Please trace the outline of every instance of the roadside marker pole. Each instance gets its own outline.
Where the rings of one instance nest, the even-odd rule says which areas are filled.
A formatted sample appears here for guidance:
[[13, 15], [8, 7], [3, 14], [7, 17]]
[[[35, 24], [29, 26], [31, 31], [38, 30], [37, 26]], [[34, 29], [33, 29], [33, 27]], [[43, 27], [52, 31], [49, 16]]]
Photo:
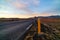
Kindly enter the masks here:
[[37, 24], [38, 28], [38, 38], [36, 39], [41, 40], [42, 40], [41, 35], [41, 22], [39, 17], [37, 21], [38, 25]]
[[37, 22], [38, 20], [38, 34], [42, 33], [41, 32], [41, 27], [40, 18], [38, 18]]

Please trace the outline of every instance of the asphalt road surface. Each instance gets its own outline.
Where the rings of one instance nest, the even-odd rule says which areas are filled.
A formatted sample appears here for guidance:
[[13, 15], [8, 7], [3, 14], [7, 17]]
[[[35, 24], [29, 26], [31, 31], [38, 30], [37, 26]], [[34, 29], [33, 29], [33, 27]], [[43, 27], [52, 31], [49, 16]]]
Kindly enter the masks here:
[[11, 22], [1, 23], [0, 26], [0, 40], [17, 40], [25, 31], [26, 30], [29, 28], [29, 24], [30, 25], [35, 21], [33, 20], [27, 20], [23, 21], [17, 21]]

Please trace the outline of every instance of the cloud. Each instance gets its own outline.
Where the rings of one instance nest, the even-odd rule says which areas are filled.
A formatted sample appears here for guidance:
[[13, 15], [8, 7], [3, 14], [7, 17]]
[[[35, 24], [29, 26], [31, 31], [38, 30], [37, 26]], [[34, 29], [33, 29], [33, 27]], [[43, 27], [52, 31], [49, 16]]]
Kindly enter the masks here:
[[23, 3], [15, 2], [12, 3], [14, 7], [15, 6], [17, 8], [22, 9], [27, 7], [28, 5]]
[[5, 13], [9, 14], [10, 13], [11, 14], [15, 12], [14, 9], [9, 6], [3, 5], [1, 3], [0, 8], [0, 14], [5, 14]]
[[32, 17], [33, 16], [50, 16], [50, 14], [46, 13], [33, 13]]
[[[54, 0], [54, 6], [53, 6], [54, 8], [52, 8], [51, 6], [50, 7], [46, 7], [46, 8], [44, 7], [41, 9], [42, 10], [42, 13], [36, 12], [34, 11], [34, 9], [37, 11], [37, 8], [39, 8], [40, 11], [40, 8], [38, 6], [40, 6], [40, 0], [6, 0], [6, 2], [8, 2], [8, 4], [7, 5], [9, 5], [9, 6], [6, 6], [6, 5], [2, 6], [2, 8], [4, 10], [0, 11], [1, 14], [0, 14], [0, 17], [18, 17], [18, 18], [22, 18], [23, 17], [23, 18], [27, 18], [27, 17], [34, 17], [34, 16], [50, 16], [50, 15], [56, 15], [57, 14], [56, 9], [57, 9], [58, 12], [60, 9], [57, 9], [57, 7], [59, 6], [57, 4], [59, 4], [58, 2], [60, 2], [60, 1]], [[56, 5], [58, 6], [56, 7]], [[48, 8], [47, 10], [46, 8]], [[45, 12], [43, 12], [44, 10]], [[56, 7], [56, 9], [55, 8]], [[13, 9], [13, 8], [15, 8]], [[16, 11], [16, 10], [18, 10]], [[14, 11], [12, 12], [12, 11]], [[53, 4], [53, 3], [52, 3]], [[34, 7], [34, 8], [33, 7]], [[59, 8], [60, 8], [60, 7]], [[32, 8], [33, 8], [33, 9]], [[36, 9], [35, 9], [36, 8]], [[44, 8], [45, 8], [45, 9]], [[42, 9], [43, 9], [43, 10]], [[54, 10], [53, 10], [54, 9]], [[33, 11], [32, 10], [33, 10]], [[24, 13], [24, 14], [23, 13]], [[26, 13], [26, 14], [25, 14]]]
[[10, 1], [5, 0], [9, 3], [15, 8], [19, 10], [22, 10], [27, 12], [32, 13], [32, 10], [30, 8], [31, 6], [34, 7], [32, 6], [37, 7], [39, 5], [40, 1], [41, 0], [8, 0]]
[[31, 15], [34, 17], [35, 16], [46, 16], [57, 15], [57, 13], [47, 12], [37, 13], [39, 12], [35, 12]]
[[40, 5], [40, 0], [32, 0], [34, 5], [36, 6]]
[[13, 14], [3, 13], [5, 14], [1, 13], [0, 16], [0, 18], [25, 18], [34, 17], [32, 15], [26, 14]]
[[12, 13], [12, 14], [7, 11], [3, 12], [0, 12], [0, 18], [26, 18], [38, 16], [47, 16], [56, 15], [58, 14], [54, 14], [46, 12], [41, 13], [35, 12], [32, 14], [18, 14]]

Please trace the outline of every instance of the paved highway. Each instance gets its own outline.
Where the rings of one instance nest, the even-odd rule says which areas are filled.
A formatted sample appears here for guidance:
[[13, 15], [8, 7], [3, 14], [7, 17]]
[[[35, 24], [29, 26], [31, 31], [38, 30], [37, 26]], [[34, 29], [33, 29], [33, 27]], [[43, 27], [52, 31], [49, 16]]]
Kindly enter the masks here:
[[27, 29], [28, 31], [29, 25], [30, 27], [33, 21], [34, 23], [34, 20], [27, 20], [23, 21], [19, 21], [11, 22], [1, 23], [0, 26], [0, 40], [17, 40]]

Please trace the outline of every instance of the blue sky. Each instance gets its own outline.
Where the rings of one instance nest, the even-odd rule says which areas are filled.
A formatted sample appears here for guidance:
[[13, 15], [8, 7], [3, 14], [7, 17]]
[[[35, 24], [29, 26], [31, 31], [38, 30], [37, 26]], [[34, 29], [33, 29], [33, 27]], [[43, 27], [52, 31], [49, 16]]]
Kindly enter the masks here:
[[37, 16], [47, 16], [56, 15], [60, 15], [60, 0], [0, 0], [0, 19], [2, 17], [6, 17], [7, 18], [12, 17], [25, 18]]

